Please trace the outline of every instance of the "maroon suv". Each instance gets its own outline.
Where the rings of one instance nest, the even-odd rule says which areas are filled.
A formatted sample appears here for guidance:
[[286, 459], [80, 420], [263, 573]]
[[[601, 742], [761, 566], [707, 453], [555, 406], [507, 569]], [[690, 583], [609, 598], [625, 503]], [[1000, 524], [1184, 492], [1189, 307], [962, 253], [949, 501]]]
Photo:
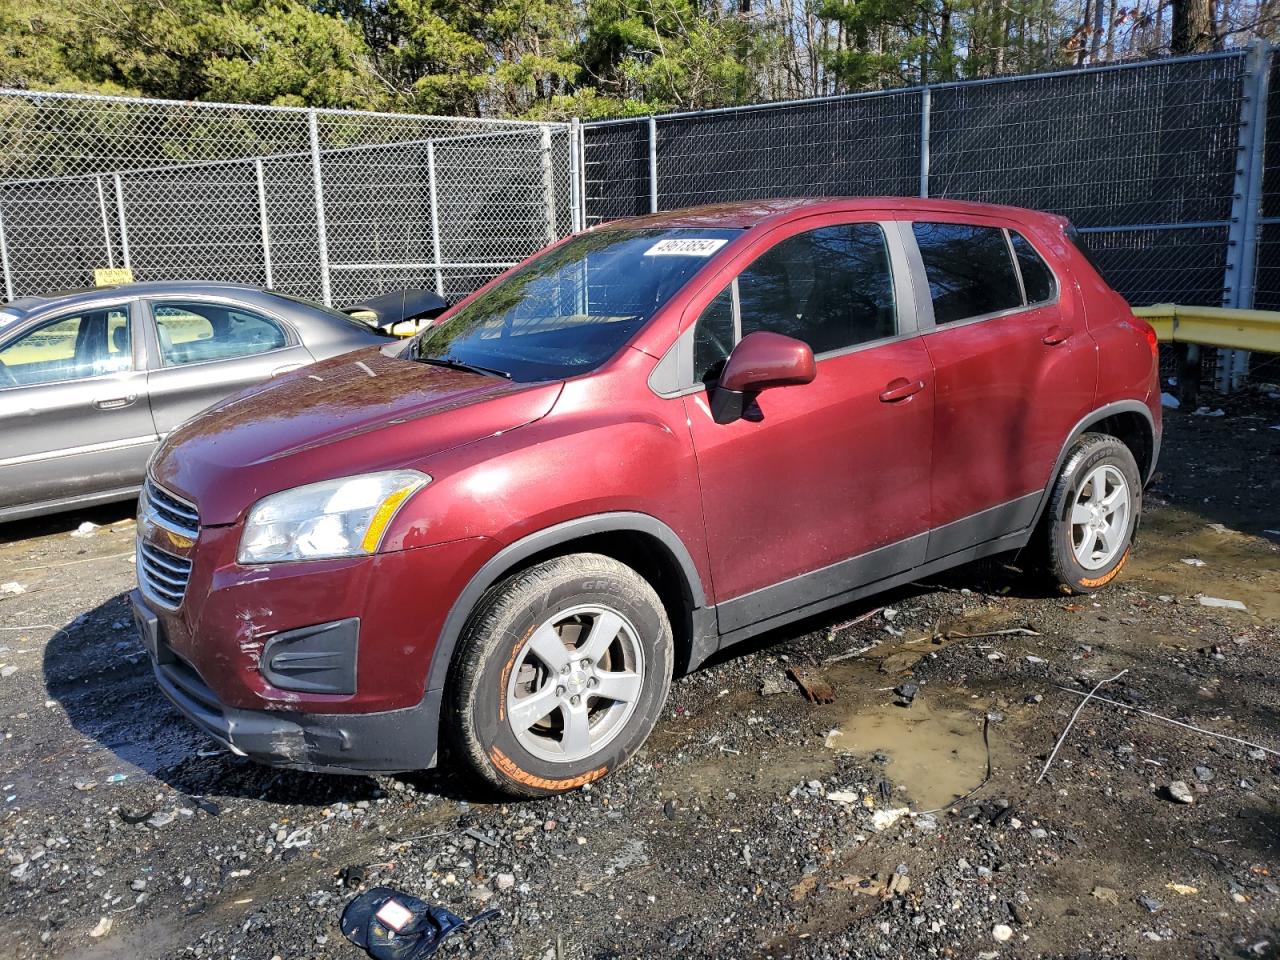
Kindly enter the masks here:
[[700, 208], [607, 225], [564, 240], [484, 287], [414, 339], [317, 363], [243, 393], [174, 431], [154, 459], [139, 510], [136, 614], [162, 690], [190, 718], [229, 749], [272, 764], [324, 770], [391, 771], [431, 767], [441, 752], [509, 794], [536, 795], [569, 789], [607, 775], [638, 749], [658, 718], [672, 677], [743, 638], [978, 557], [1023, 549], [1065, 590], [1084, 593], [1110, 582], [1126, 561], [1161, 438], [1155, 335], [1098, 276], [1062, 218], [1011, 208], [928, 200], [781, 200]]

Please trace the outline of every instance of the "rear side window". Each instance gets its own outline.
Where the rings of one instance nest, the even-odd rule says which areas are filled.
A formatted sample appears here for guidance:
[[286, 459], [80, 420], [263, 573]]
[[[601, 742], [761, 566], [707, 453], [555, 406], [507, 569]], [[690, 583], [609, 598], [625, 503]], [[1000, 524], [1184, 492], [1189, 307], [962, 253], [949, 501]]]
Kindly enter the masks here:
[[1020, 234], [1014, 231], [1010, 231], [1011, 242], [1022, 279], [1027, 305], [1034, 305], [1044, 303], [1053, 299], [1056, 291], [1055, 279], [1049, 268], [1030, 243]]
[[166, 302], [154, 304], [152, 308], [162, 355], [166, 366], [179, 365], [254, 355], [285, 347], [288, 342], [284, 332], [276, 322], [264, 316], [235, 307], [199, 302]]
[[933, 303], [935, 324], [942, 325], [1020, 307], [1024, 304], [1005, 232], [999, 228], [967, 224], [916, 222], [912, 227], [923, 261]]

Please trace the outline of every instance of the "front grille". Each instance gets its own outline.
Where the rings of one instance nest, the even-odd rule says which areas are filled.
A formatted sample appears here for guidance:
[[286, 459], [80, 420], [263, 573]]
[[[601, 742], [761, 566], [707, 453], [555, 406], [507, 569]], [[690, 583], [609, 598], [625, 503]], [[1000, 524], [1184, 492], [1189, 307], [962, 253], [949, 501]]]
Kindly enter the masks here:
[[141, 589], [154, 600], [171, 609], [176, 609], [182, 602], [191, 572], [192, 562], [164, 551], [147, 542], [139, 541], [137, 557], [137, 573]]
[[199, 513], [195, 506], [182, 500], [155, 484], [148, 478], [144, 484], [143, 502], [149, 507], [156, 522], [192, 540], [197, 539], [199, 530]]

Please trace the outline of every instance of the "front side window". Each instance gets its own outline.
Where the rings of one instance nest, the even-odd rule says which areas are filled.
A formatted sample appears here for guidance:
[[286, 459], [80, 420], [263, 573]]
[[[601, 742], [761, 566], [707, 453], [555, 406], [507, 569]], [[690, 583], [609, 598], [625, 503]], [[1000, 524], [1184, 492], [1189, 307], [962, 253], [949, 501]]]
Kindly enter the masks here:
[[1020, 307], [1023, 303], [1017, 275], [1003, 229], [969, 224], [916, 222], [912, 227], [924, 265], [933, 303], [935, 324], [943, 325]]
[[48, 320], [0, 348], [0, 387], [29, 385], [85, 378], [130, 370], [133, 366], [128, 310], [124, 307], [116, 307]]
[[170, 366], [254, 355], [285, 347], [289, 342], [282, 328], [273, 320], [259, 314], [236, 307], [213, 303], [168, 301], [151, 305], [164, 365]]
[[422, 361], [461, 365], [493, 372], [520, 382], [560, 379], [590, 371], [609, 359], [728, 242], [741, 234], [738, 230], [679, 228], [629, 229], [621, 226], [582, 234], [545, 253], [448, 317], [418, 334], [405, 357]]
[[695, 377], [704, 380], [715, 375], [734, 344], [733, 297], [735, 285], [739, 318], [737, 328], [743, 337], [755, 331], [772, 331], [805, 341], [817, 355], [896, 335], [897, 317], [887, 241], [880, 225], [871, 222], [825, 227], [792, 236], [761, 254], [702, 312], [694, 332]]

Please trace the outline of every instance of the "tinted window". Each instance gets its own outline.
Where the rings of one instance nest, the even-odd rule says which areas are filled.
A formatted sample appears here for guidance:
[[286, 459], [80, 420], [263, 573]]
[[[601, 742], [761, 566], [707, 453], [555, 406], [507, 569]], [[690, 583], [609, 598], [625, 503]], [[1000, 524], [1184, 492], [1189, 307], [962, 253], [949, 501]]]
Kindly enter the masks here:
[[896, 315], [886, 239], [879, 225], [864, 223], [827, 227], [800, 234], [783, 241], [761, 255], [738, 278], [742, 336], [761, 330], [778, 332], [806, 342], [816, 355], [895, 334]]
[[717, 376], [735, 341], [731, 283], [704, 310], [697, 322], [694, 334], [694, 365], [695, 379], [701, 381], [713, 379]]
[[125, 308], [118, 307], [47, 321], [0, 348], [0, 387], [43, 383], [96, 376], [132, 369], [132, 357], [128, 314]]
[[913, 232], [919, 246], [931, 292], [936, 323], [940, 325], [1022, 306], [1022, 296], [1003, 229], [965, 224], [937, 223], [913, 223]]
[[[882, 229], [876, 224], [862, 223], [821, 228], [783, 240], [752, 262], [737, 278], [741, 335], [768, 330], [803, 340], [817, 355], [896, 334], [896, 310], [887, 245]], [[699, 380], [715, 375], [735, 342], [731, 284], [704, 311], [695, 328], [695, 375]]]
[[418, 336], [407, 358], [453, 360], [506, 373], [517, 381], [557, 379], [590, 371], [612, 356], [739, 231], [665, 228], [629, 229], [624, 227], [590, 231], [550, 250]]
[[1010, 237], [1021, 275], [1028, 304], [1037, 304], [1051, 300], [1055, 293], [1055, 281], [1051, 271], [1029, 242], [1021, 234], [1011, 231]]
[[276, 322], [264, 316], [235, 307], [197, 302], [165, 302], [152, 305], [164, 365], [177, 365], [253, 355], [284, 347], [288, 341], [283, 331]]

